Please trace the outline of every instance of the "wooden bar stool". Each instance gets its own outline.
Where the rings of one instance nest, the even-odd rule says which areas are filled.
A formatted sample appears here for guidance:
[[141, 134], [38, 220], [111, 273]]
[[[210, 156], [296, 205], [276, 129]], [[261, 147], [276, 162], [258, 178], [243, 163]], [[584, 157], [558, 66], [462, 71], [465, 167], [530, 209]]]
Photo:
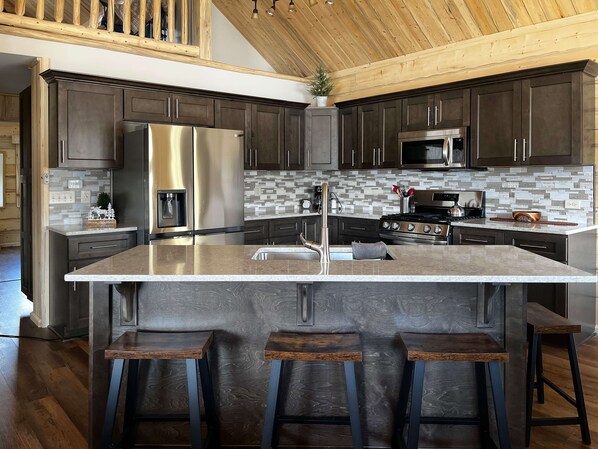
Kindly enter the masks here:
[[[363, 448], [355, 375], [354, 362], [362, 362], [361, 340], [359, 334], [352, 333], [342, 334], [316, 333], [311, 334], [299, 333], [283, 333], [275, 332], [271, 333], [266, 345], [264, 355], [265, 360], [272, 360], [272, 368], [269, 387], [262, 441], [262, 449], [274, 448], [278, 446], [278, 432], [281, 424], [296, 423], [322, 424], [335, 425], [351, 425], [352, 443], [353, 448]], [[310, 416], [284, 415], [284, 397], [280, 397], [282, 392], [281, 383], [285, 362], [292, 361], [314, 361], [343, 362], [344, 366], [349, 416]]]
[[[486, 366], [488, 370], [493, 398], [500, 449], [510, 449], [511, 445], [509, 436], [505, 404], [500, 372], [500, 364], [508, 361], [508, 354], [496, 341], [486, 334], [446, 334], [400, 333], [399, 340], [406, 357], [400, 389], [395, 428], [394, 445], [402, 448], [415, 449], [418, 445], [420, 424], [480, 425], [481, 448], [493, 447], [489, 433], [489, 420], [486, 378]], [[439, 362], [474, 362], [477, 388], [479, 416], [474, 418], [421, 416], [425, 363], [430, 361]], [[406, 446], [404, 440], [403, 431], [405, 424], [409, 424]], [[407, 416], [407, 408], [410, 390], [412, 390], [411, 406]]]
[[[129, 361], [125, 402], [123, 433], [119, 446], [129, 447], [133, 444], [135, 423], [139, 421], [190, 421], [191, 435], [191, 448], [196, 449], [202, 448], [200, 407], [197, 372], [199, 368], [206, 421], [208, 429], [205, 444], [218, 446], [218, 426], [213, 389], [207, 354], [213, 339], [213, 332], [125, 332], [105, 350], [105, 359], [114, 359], [112, 370], [105, 419], [102, 434], [102, 449], [114, 448], [112, 440], [125, 361]], [[186, 359], [186, 367], [189, 408], [189, 414], [143, 415], [136, 414], [137, 400], [137, 383], [140, 360], [154, 360], [157, 359]]]
[[[526, 409], [526, 446], [530, 446], [531, 426], [580, 425], [582, 440], [585, 444], [591, 444], [591, 438], [586, 410], [574, 338], [572, 334], [581, 332], [581, 325], [574, 323], [536, 303], [527, 303], [527, 322], [529, 339], [528, 344], [528, 364], [527, 373], [528, 379]], [[575, 396], [575, 399], [550, 380], [544, 376], [542, 358], [542, 338], [543, 334], [556, 334], [567, 335], [567, 346]], [[539, 403], [544, 403], [544, 388], [545, 384], [574, 406], [577, 410], [577, 417], [545, 418], [532, 418], [534, 388], [537, 390], [537, 398]]]

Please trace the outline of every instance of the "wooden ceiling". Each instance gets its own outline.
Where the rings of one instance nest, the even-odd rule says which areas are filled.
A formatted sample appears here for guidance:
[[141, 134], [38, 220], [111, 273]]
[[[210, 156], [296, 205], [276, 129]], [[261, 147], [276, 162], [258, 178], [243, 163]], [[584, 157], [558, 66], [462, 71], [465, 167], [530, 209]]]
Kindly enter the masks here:
[[598, 10], [598, 0], [336, 0], [333, 6], [327, 5], [324, 0], [318, 0], [314, 6], [309, 6], [310, 0], [295, 0], [297, 11], [293, 14], [287, 12], [288, 0], [278, 0], [275, 16], [270, 17], [265, 12], [272, 4], [271, 0], [258, 0], [259, 20], [252, 19], [253, 0], [213, 0], [214, 4], [257, 50], [277, 72], [299, 76], [310, 76], [320, 62], [332, 72], [421, 51], [481, 36]]

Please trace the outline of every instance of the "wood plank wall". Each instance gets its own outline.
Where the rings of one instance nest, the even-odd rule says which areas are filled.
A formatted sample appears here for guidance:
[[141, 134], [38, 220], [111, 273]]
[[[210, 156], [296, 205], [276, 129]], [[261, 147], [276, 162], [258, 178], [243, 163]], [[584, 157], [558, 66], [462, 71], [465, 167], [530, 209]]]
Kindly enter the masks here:
[[[0, 112], [0, 150], [4, 155], [4, 177], [5, 199], [5, 207], [0, 208], [0, 247], [13, 246], [20, 246], [20, 207], [17, 186], [18, 179], [17, 172], [19, 165], [20, 152], [19, 141], [18, 110], [18, 96], [0, 94], [0, 103], [4, 103], [5, 107], [3, 115]], [[17, 110], [13, 108], [9, 111], [6, 104], [15, 105], [15, 97]], [[7, 117], [10, 121], [6, 121]]]

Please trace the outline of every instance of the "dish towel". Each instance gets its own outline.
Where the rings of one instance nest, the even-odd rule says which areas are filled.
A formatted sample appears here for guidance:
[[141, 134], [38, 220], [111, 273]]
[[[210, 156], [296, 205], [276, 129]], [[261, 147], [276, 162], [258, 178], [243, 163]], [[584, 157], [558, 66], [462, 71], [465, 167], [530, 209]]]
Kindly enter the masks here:
[[385, 259], [387, 254], [387, 248], [385, 242], [368, 243], [352, 242], [352, 251], [354, 260], [373, 259]]

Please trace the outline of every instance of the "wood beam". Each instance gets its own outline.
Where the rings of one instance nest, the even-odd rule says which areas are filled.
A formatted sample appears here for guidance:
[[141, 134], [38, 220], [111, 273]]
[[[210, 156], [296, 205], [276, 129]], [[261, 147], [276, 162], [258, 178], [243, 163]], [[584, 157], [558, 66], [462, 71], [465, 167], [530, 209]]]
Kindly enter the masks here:
[[212, 59], [212, 0], [197, 0], [193, 2], [193, 15], [192, 24], [193, 28], [192, 37], [192, 43], [199, 47], [200, 58], [210, 60]]

